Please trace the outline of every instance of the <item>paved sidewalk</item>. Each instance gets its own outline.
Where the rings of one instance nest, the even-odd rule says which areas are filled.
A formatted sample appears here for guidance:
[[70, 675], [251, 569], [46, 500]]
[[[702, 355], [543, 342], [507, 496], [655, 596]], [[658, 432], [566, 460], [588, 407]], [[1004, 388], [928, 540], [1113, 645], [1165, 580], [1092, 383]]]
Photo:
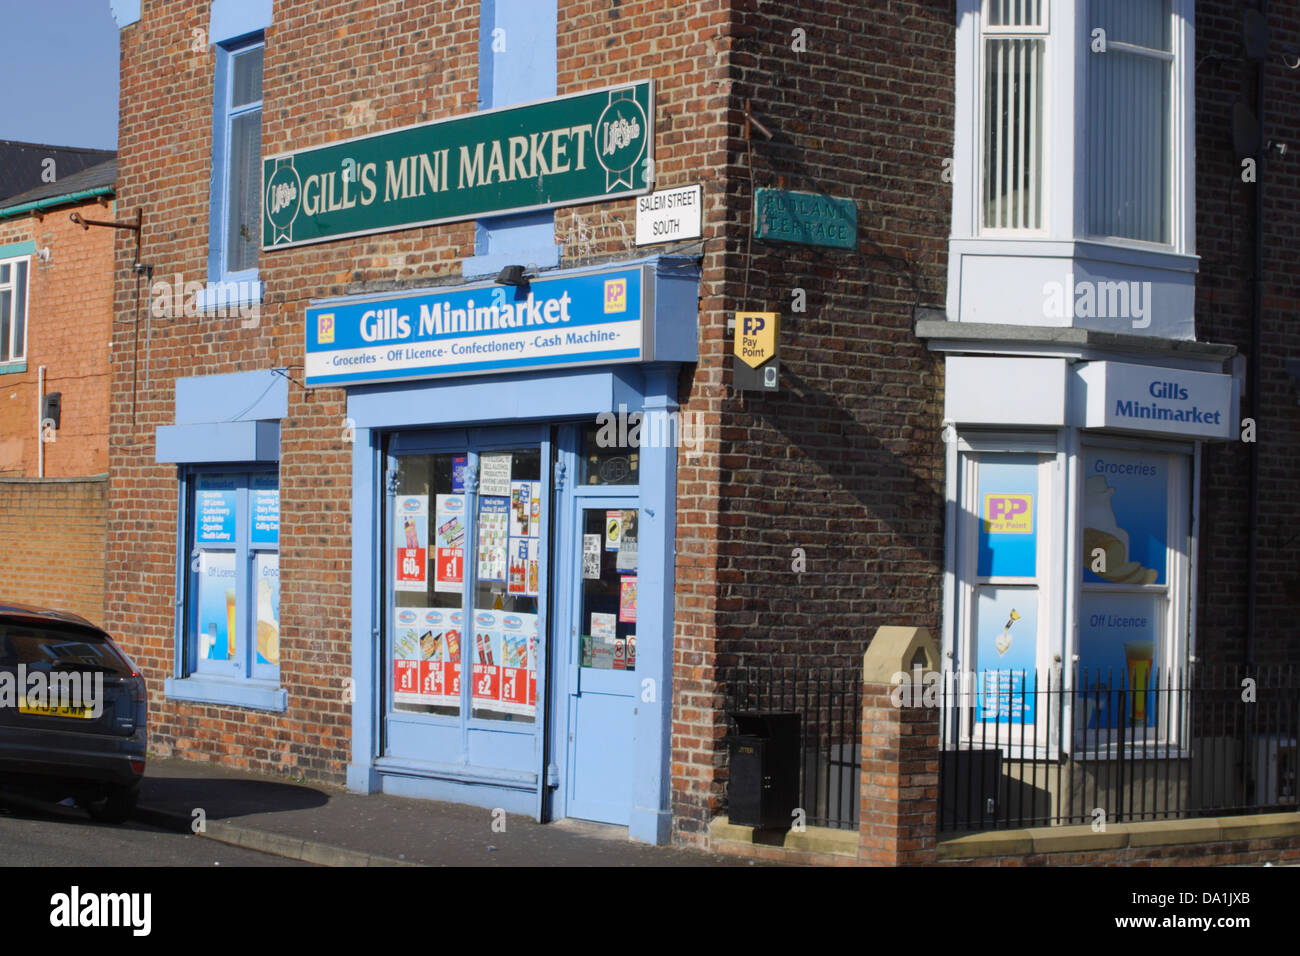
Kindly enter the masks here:
[[237, 846], [329, 866], [401, 865], [502, 866], [745, 866], [747, 861], [676, 847], [654, 847], [629, 841], [623, 829], [569, 821], [540, 825], [528, 817], [508, 815], [505, 832], [493, 832], [491, 810], [384, 795], [357, 795], [327, 784], [295, 784], [280, 778], [177, 759], [149, 758], [136, 819], [159, 826], [190, 831], [195, 809], [203, 809], [207, 837]]

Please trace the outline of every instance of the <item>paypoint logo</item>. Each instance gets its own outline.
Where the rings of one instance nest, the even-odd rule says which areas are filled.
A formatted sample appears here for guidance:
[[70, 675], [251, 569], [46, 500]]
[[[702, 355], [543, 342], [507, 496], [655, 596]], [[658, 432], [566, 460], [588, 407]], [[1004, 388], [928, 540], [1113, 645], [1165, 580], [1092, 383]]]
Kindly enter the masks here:
[[1033, 496], [1029, 494], [987, 494], [984, 498], [983, 520], [985, 533], [1028, 534], [1033, 532]]
[[774, 357], [776, 352], [776, 344], [779, 320], [779, 313], [739, 313], [736, 319], [734, 349], [734, 354], [752, 368], [756, 368]]
[[604, 310], [605, 314], [614, 313], [620, 313], [626, 311], [627, 303], [627, 280], [621, 278], [608, 280], [604, 283]]
[[335, 318], [333, 313], [326, 313], [317, 315], [317, 336], [318, 344], [332, 344], [335, 339]]

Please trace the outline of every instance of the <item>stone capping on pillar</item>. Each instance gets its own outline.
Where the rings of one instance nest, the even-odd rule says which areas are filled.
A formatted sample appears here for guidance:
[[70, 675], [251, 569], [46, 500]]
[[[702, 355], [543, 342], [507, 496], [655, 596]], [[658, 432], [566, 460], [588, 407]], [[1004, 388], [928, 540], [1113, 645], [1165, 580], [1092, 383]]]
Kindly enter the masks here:
[[863, 657], [863, 697], [859, 840], [858, 856], [860, 864], [889, 866], [930, 864], [935, 862], [938, 806], [939, 716], [937, 708], [920, 706], [896, 706], [891, 695], [896, 674], [911, 672], [916, 665], [924, 671], [938, 670], [939, 650], [927, 627], [883, 626], [876, 631]]

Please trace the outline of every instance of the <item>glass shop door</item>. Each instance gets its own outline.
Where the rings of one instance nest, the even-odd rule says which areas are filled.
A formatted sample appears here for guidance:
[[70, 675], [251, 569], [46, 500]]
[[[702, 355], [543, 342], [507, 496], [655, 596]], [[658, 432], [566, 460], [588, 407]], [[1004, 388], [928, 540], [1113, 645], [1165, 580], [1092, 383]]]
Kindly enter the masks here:
[[385, 680], [384, 758], [438, 775], [540, 792], [545, 679], [551, 443], [548, 427], [401, 433], [391, 438], [388, 461], [387, 531], [383, 548], [385, 585], [389, 596], [384, 638]]

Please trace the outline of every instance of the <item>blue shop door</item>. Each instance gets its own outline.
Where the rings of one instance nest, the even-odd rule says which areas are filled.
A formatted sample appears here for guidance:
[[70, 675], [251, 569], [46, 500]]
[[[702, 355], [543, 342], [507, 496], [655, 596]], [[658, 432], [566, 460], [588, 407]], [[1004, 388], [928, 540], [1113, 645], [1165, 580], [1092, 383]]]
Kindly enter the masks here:
[[545, 697], [551, 442], [548, 428], [531, 427], [397, 434], [390, 449], [386, 561], [386, 712], [381, 766], [392, 770], [510, 791], [519, 801], [503, 805], [540, 811]]
[[599, 822], [628, 826], [634, 797], [635, 709], [639, 687], [636, 670], [636, 552], [637, 500], [633, 498], [602, 498], [597, 502], [580, 504], [577, 510], [578, 531], [570, 559], [574, 562], [573, 608], [579, 613], [571, 625], [569, 662], [567, 816]]

